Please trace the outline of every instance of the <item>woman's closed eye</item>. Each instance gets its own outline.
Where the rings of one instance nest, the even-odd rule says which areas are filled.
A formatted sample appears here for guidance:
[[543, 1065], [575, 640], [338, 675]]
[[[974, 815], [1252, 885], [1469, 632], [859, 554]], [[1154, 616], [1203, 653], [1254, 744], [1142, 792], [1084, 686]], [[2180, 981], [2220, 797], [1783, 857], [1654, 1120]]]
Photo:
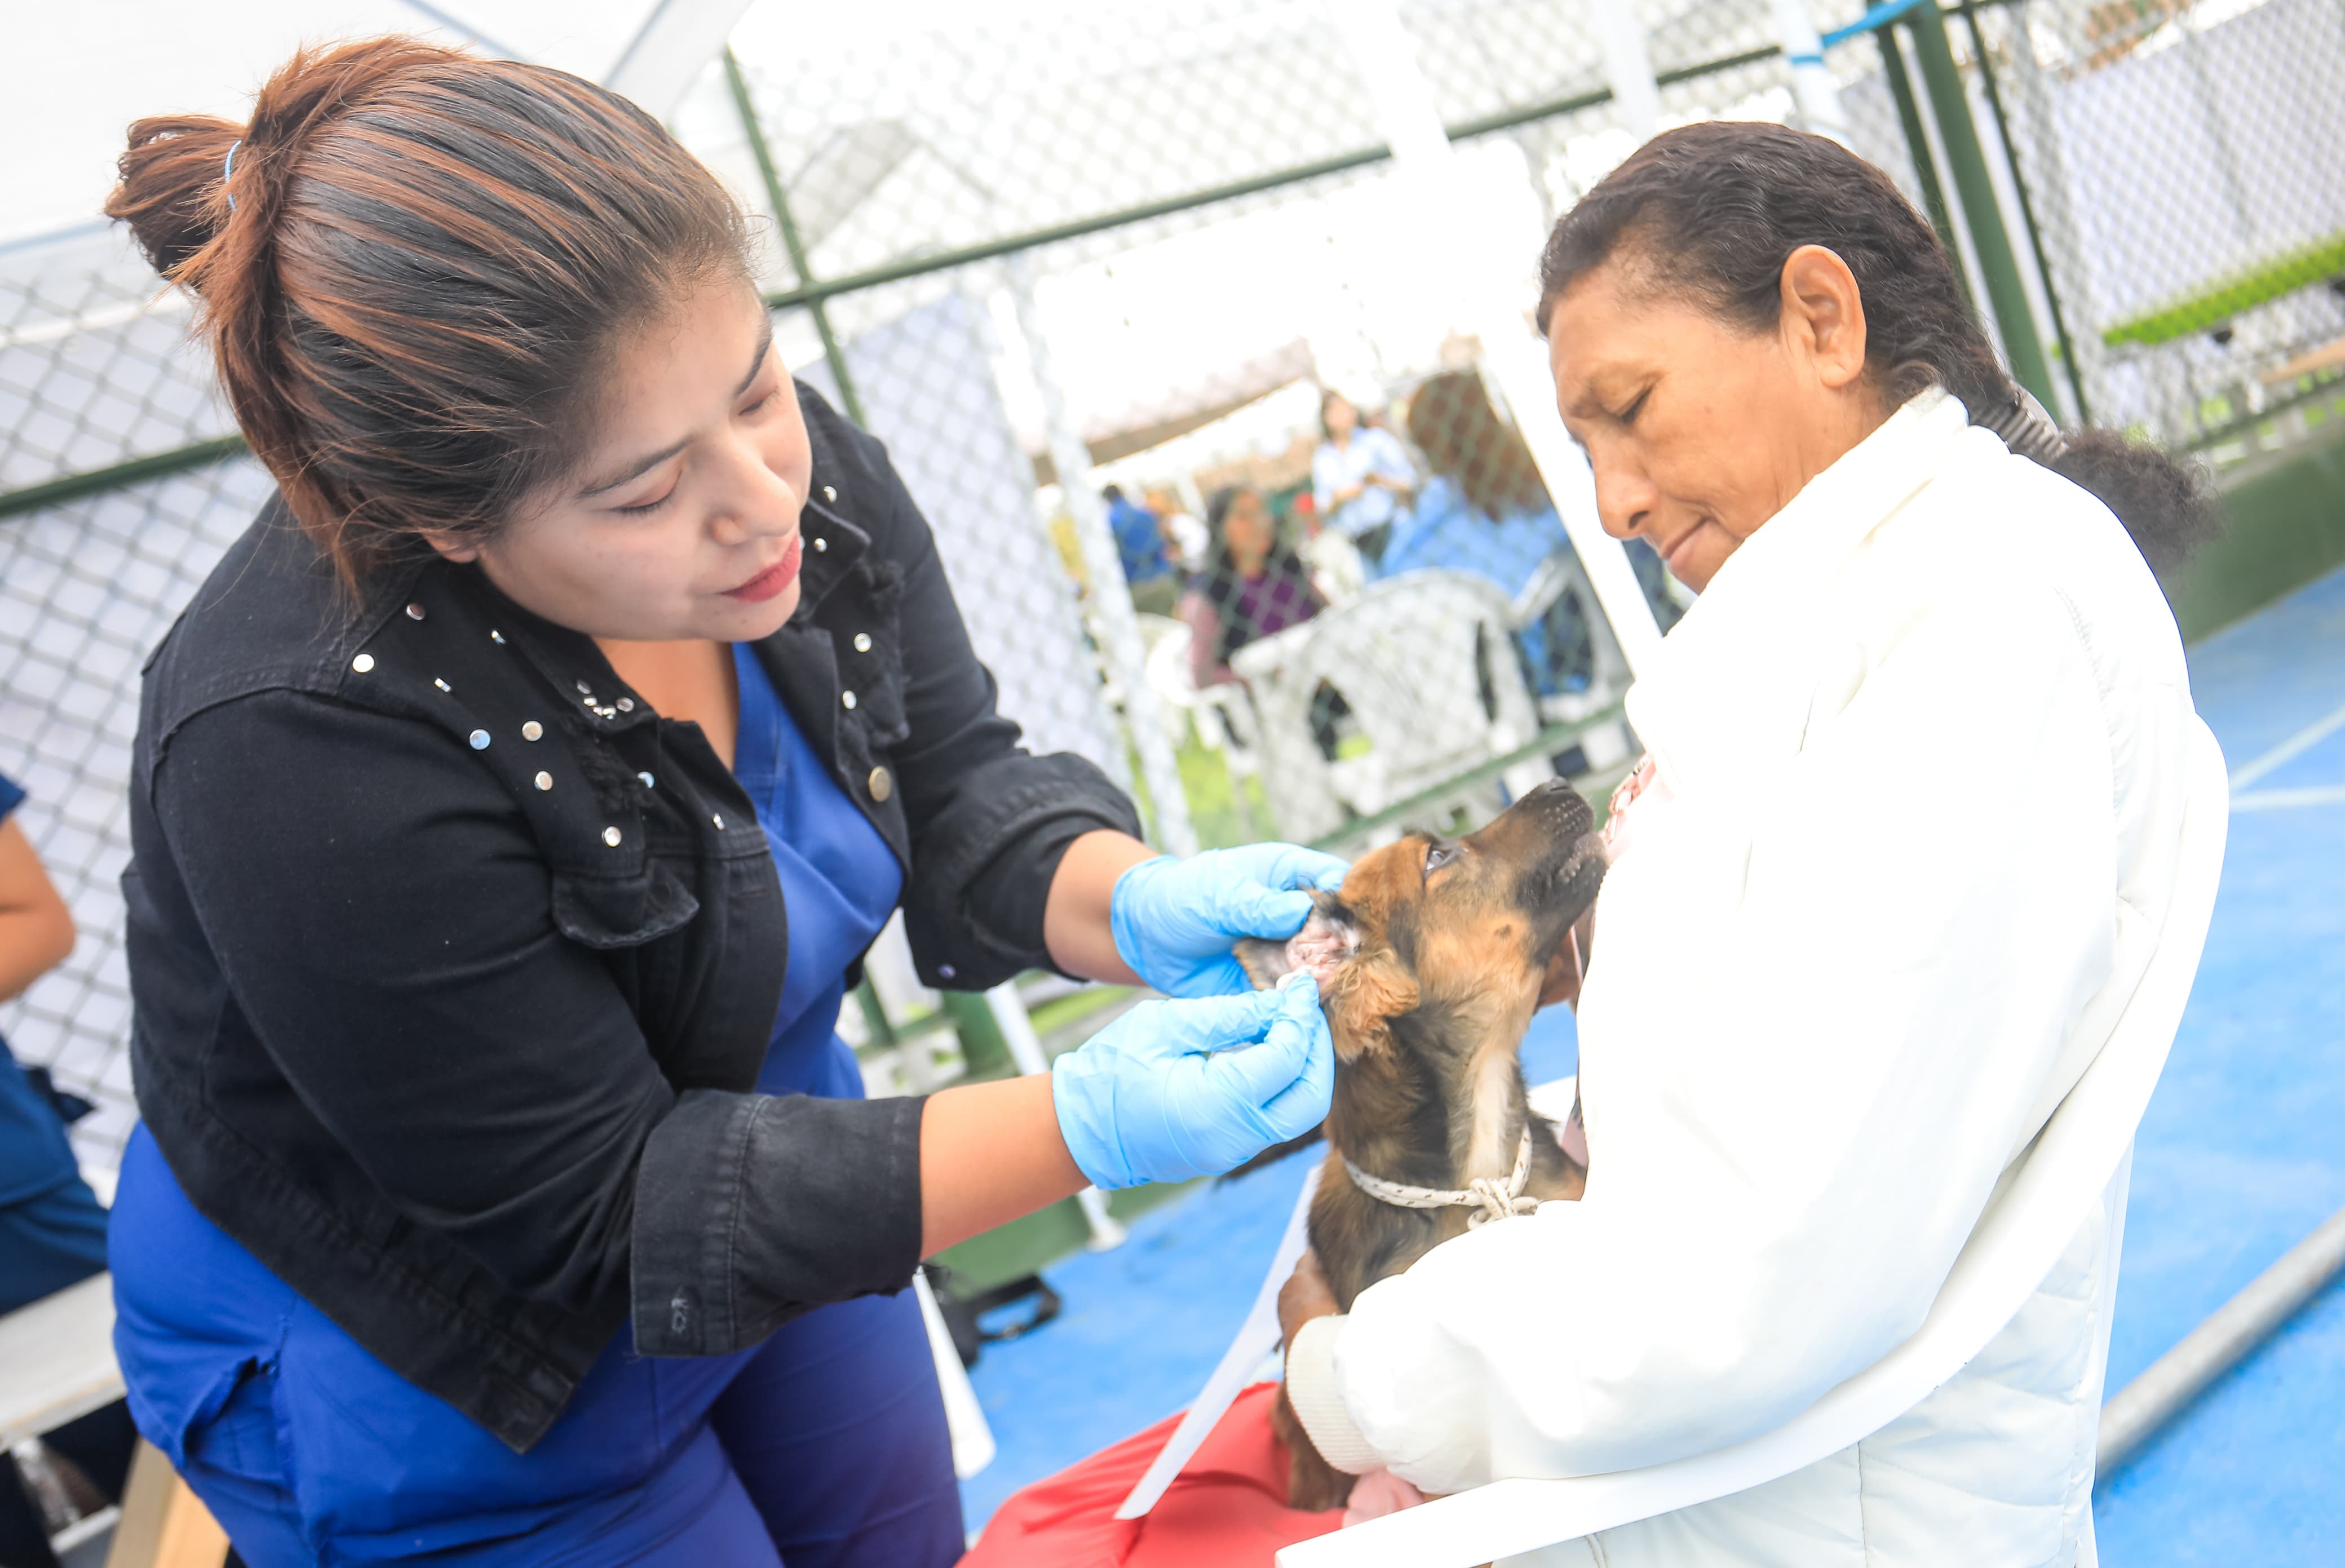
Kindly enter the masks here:
[[1652, 389], [1649, 388], [1641, 392], [1615, 417], [1623, 427], [1632, 425], [1648, 402]]
[[680, 486], [673, 484], [666, 491], [655, 499], [639, 503], [616, 507], [613, 510], [621, 516], [640, 517], [650, 515], [662, 510], [674, 499]]

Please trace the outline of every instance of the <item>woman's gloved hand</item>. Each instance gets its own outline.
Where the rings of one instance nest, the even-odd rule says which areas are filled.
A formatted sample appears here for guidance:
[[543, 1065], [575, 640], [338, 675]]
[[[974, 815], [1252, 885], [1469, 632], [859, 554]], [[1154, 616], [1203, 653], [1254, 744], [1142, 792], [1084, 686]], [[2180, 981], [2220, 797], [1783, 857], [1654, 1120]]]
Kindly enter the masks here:
[[1185, 860], [1165, 855], [1132, 866], [1117, 880], [1111, 901], [1111, 929], [1118, 954], [1147, 984], [1168, 996], [1185, 997], [1228, 996], [1248, 991], [1251, 984], [1230, 951], [1240, 937], [1285, 939], [1300, 930], [1313, 907], [1307, 889], [1337, 890], [1348, 865], [1336, 856], [1291, 845], [1271, 843], [1199, 854]]
[[1107, 1190], [1227, 1171], [1272, 1145], [1304, 1134], [1328, 1114], [1334, 1074], [1334, 1050], [1314, 978], [1300, 972], [1277, 989], [1231, 996], [1143, 1003], [1052, 1064], [1052, 1093], [1059, 1126], [1077, 1166], [1095, 1186]]

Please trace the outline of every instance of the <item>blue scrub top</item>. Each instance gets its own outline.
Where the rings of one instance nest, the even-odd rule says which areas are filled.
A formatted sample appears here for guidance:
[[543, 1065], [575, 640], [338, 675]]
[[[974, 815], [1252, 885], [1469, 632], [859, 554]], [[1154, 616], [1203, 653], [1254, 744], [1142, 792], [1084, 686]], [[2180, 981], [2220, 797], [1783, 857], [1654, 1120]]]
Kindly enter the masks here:
[[845, 971], [886, 925], [902, 892], [901, 871], [885, 840], [838, 785], [791, 718], [749, 644], [735, 644], [740, 715], [733, 772], [751, 800], [779, 873], [787, 920], [788, 961], [777, 1024], [756, 1087], [766, 1094], [802, 1092], [830, 1098], [863, 1098], [862, 1080], [852, 1053], [834, 1029], [845, 994]]
[[[141, 1128], [133, 1140], [112, 1228], [119, 1307], [116, 1341], [139, 1427], [181, 1463], [188, 1433], [216, 1418], [244, 1368], [290, 1354], [287, 1324], [310, 1320], [306, 1371], [328, 1382], [377, 1389], [379, 1421], [456, 1422], [437, 1440], [442, 1448], [477, 1449], [482, 1506], [513, 1484], [512, 1458], [442, 1401], [403, 1382], [312, 1310], [297, 1314], [294, 1293], [188, 1203]], [[868, 946], [891, 915], [901, 889], [901, 871], [885, 840], [844, 793], [797, 727], [750, 648], [736, 645], [739, 720], [734, 772], [751, 800], [774, 855], [788, 919], [788, 961], [781, 1000], [757, 1090], [861, 1098], [864, 1086], [852, 1050], [835, 1034], [848, 965]], [[608, 1353], [587, 1391], [541, 1446], [546, 1455], [602, 1441], [575, 1430], [595, 1401], [650, 1399], [648, 1381], [622, 1392], [604, 1387], [615, 1358]], [[672, 1395], [667, 1418], [691, 1424], [723, 1389], [725, 1376], [753, 1351], [710, 1361], [689, 1379], [695, 1396]], [[279, 1378], [279, 1399], [301, 1398], [302, 1376]], [[147, 1299], [142, 1281], [171, 1281], [167, 1299]]]

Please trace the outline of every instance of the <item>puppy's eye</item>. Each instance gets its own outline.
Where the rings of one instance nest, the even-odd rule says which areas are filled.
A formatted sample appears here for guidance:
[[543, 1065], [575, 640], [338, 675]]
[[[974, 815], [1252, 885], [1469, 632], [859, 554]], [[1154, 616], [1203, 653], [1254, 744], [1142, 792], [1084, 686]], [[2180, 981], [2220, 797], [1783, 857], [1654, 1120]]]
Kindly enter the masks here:
[[1429, 874], [1459, 856], [1462, 852], [1457, 846], [1429, 845], [1426, 852], [1425, 863], [1425, 873]]

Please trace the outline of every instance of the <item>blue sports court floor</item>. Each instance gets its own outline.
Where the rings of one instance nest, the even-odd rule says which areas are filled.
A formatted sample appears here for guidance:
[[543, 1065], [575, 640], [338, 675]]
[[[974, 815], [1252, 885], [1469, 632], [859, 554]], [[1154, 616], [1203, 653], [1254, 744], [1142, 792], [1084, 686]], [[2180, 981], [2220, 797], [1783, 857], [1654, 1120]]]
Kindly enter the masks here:
[[[2191, 649], [2194, 692], [2238, 781], [2221, 897], [2196, 989], [2160, 1087], [2139, 1135], [2109, 1377], [2114, 1391], [2345, 1201], [2345, 572], [2338, 572]], [[1197, 1389], [1245, 1312], [1312, 1155], [1233, 1183], [1208, 1186], [1142, 1219], [1121, 1249], [1071, 1259], [1047, 1274], [1066, 1302], [1057, 1321], [1019, 1341], [989, 1347], [972, 1376], [1000, 1447], [995, 1463], [963, 1486], [969, 1524], [979, 1525], [1010, 1492], [1179, 1409]], [[2101, 1561], [2110, 1568], [2252, 1563], [2266, 1568], [2345, 1562], [2345, 1285], [2334, 1286], [2119, 1472], [2102, 1478], [2096, 1506]], [[1577, 1047], [1568, 1014], [1541, 1016], [1524, 1053], [1534, 1083], [1572, 1071]]]

